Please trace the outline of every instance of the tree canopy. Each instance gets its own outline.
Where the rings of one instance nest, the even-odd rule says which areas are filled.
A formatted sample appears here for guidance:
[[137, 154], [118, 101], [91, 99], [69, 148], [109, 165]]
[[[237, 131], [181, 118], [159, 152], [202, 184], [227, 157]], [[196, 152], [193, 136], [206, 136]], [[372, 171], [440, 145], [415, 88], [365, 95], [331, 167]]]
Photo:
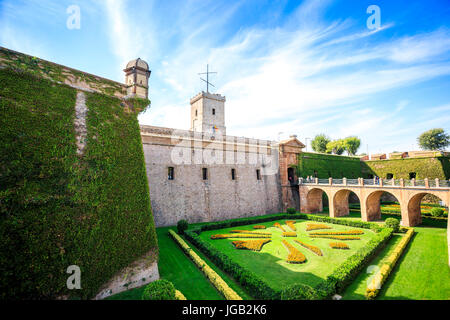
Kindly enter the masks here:
[[319, 134], [318, 136], [317, 134], [311, 142], [312, 149], [316, 152], [320, 152], [325, 153], [327, 149], [327, 144], [332, 140], [329, 138], [324, 134]]
[[350, 156], [354, 156], [359, 148], [361, 143], [360, 139], [356, 137], [348, 137], [344, 139], [344, 142], [345, 148]]
[[328, 153], [332, 153], [338, 155], [342, 155], [343, 153], [346, 149], [345, 142], [343, 139], [338, 139], [340, 140], [334, 140], [328, 143], [326, 147], [326, 152]]
[[446, 148], [446, 147], [450, 145], [450, 135], [446, 134], [442, 128], [435, 128], [427, 131], [421, 134], [417, 139], [419, 145], [421, 149], [426, 150], [442, 150]]

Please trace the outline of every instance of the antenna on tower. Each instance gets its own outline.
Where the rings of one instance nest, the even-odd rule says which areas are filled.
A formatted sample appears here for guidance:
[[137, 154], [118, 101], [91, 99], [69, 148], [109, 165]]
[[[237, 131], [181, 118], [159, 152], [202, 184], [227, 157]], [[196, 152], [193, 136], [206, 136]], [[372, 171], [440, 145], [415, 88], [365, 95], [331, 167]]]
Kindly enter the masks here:
[[206, 74], [206, 78], [207, 78], [206, 80], [202, 78], [199, 78], [203, 81], [206, 82], [207, 87], [207, 91], [209, 94], [209, 85], [213, 86], [214, 88], [215, 86], [213, 84], [209, 82], [209, 74], [217, 74], [217, 72], [209, 72], [209, 64], [207, 64], [207, 69], [206, 73], [198, 73], [198, 75], [201, 75]]

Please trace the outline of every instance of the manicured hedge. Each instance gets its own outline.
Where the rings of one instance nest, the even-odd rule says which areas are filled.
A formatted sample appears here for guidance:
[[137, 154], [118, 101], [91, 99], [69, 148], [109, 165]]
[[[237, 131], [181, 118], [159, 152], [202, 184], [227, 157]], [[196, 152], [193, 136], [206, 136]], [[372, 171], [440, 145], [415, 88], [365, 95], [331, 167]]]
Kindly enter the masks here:
[[228, 285], [213, 269], [209, 267], [207, 263], [191, 249], [187, 243], [177, 234], [172, 230], [168, 230], [169, 234], [174, 240], [193, 261], [206, 276], [208, 279], [220, 293], [222, 293], [227, 300], [242, 300], [242, 298], [231, 288]]
[[142, 294], [142, 300], [176, 300], [176, 290], [172, 282], [164, 279], [160, 279], [147, 284]]
[[365, 294], [367, 300], [375, 299], [381, 289], [381, 287], [385, 282], [394, 268], [398, 260], [401, 256], [413, 235], [414, 235], [414, 228], [408, 228], [408, 229], [404, 237], [403, 237], [389, 256], [384, 262], [377, 274], [373, 276], [372, 280], [368, 286]]
[[[278, 299], [282, 299], [282, 291], [273, 289], [260, 277], [251, 271], [241, 266], [208, 242], [202, 239], [199, 235], [202, 231], [219, 229], [264, 222], [285, 219], [301, 219], [325, 222], [371, 229], [379, 233], [367, 243], [365, 247], [359, 249], [355, 254], [351, 256], [343, 263], [326, 279], [313, 288], [314, 292], [314, 299], [327, 299], [347, 286], [386, 243], [392, 235], [392, 229], [388, 228], [382, 228], [374, 223], [339, 219], [308, 214], [275, 214], [258, 217], [253, 217], [227, 220], [220, 222], [207, 223], [196, 228], [190, 229], [185, 232], [185, 237], [210, 259], [220, 268], [235, 278], [254, 298], [267, 300]], [[311, 297], [309, 291], [307, 297]], [[288, 297], [294, 296], [289, 293]]]
[[[0, 299], [31, 299], [54, 298], [63, 294], [86, 299], [96, 294], [100, 286], [108, 280], [118, 271], [156, 247], [156, 238], [151, 209], [139, 126], [135, 112], [126, 112], [119, 99], [97, 94], [86, 93], [86, 101], [89, 109], [87, 117], [87, 143], [83, 157], [77, 157], [74, 126], [76, 89], [22, 72], [2, 69], [0, 73], [0, 138], [2, 151], [0, 155], [0, 237], [2, 244], [0, 251]], [[66, 272], [68, 265], [78, 265], [81, 269], [81, 290], [69, 290], [65, 287], [68, 276]]]

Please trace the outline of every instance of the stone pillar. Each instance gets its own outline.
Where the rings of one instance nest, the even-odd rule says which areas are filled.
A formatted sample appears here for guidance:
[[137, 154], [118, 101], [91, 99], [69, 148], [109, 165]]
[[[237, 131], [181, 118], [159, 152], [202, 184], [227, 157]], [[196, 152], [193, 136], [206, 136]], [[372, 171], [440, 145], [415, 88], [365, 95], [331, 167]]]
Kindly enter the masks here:
[[383, 187], [383, 179], [381, 178], [380, 177], [379, 182], [380, 187]]
[[411, 180], [411, 184], [412, 186], [416, 186], [416, 183], [415, 178], [412, 178]]
[[439, 186], [439, 178], [436, 178], [435, 181], [435, 185], [437, 189]]
[[426, 188], [430, 188], [429, 183], [429, 182], [428, 178], [426, 178], [424, 179], [425, 187]]
[[346, 186], [347, 186], [347, 179], [345, 176], [343, 179], [343, 185]]
[[402, 178], [400, 178], [400, 187], [404, 187], [404, 179]]
[[316, 178], [315, 179], [315, 184], [319, 184], [319, 181], [318, 180], [320, 179]]
[[329, 179], [329, 185], [332, 185], [333, 183], [333, 179], [331, 176]]

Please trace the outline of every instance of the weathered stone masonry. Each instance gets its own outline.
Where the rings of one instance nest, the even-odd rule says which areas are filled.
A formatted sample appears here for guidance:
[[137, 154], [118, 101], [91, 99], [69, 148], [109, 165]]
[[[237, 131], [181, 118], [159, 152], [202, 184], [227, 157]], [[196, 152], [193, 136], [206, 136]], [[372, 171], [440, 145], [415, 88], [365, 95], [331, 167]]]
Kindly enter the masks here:
[[[216, 221], [233, 218], [281, 212], [279, 177], [278, 172], [278, 158], [275, 146], [269, 141], [227, 136], [221, 141], [213, 140], [206, 134], [191, 131], [149, 126], [141, 126], [141, 131], [153, 212], [156, 226], [166, 226], [176, 224], [178, 220], [185, 219], [191, 223], [206, 221]], [[173, 167], [173, 180], [169, 180], [169, 167]], [[207, 169], [207, 179], [203, 180], [203, 168]], [[256, 169], [260, 171], [260, 180], [258, 180]], [[234, 169], [234, 181], [232, 177], [232, 169]], [[209, 161], [212, 153], [213, 161]]]

